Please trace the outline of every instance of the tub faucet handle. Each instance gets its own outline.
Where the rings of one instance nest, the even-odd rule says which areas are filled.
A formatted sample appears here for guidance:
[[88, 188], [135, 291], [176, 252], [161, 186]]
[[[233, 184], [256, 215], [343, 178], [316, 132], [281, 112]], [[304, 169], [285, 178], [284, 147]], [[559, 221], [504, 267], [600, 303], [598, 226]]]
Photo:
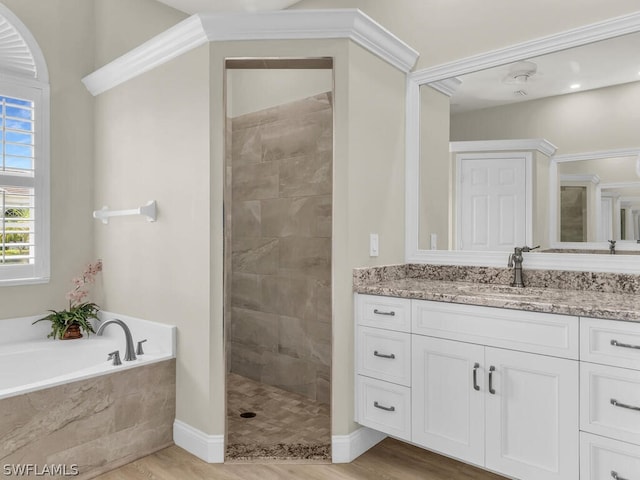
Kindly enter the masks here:
[[143, 340], [138, 342], [137, 343], [136, 355], [143, 355], [144, 353], [143, 349], [142, 344], [148, 340], [146, 339]]
[[107, 360], [112, 360], [113, 358], [113, 364], [114, 366], [121, 365], [122, 363], [120, 359], [120, 355], [119, 350], [114, 351], [110, 353], [109, 352]]

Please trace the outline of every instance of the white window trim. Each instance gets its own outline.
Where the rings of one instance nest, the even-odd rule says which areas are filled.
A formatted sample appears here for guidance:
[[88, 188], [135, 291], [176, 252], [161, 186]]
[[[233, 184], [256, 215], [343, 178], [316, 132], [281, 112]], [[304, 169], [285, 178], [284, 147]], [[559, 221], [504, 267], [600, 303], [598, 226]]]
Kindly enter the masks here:
[[50, 91], [48, 70], [42, 50], [28, 28], [24, 24], [9, 8], [0, 3], [0, 16], [9, 23], [13, 30], [9, 28], [5, 29], [4, 41], [9, 43], [14, 54], [13, 58], [8, 54], [7, 60], [10, 64], [4, 65], [0, 64], [0, 94], [33, 99], [34, 103], [35, 162], [34, 167], [34, 205], [36, 214], [34, 227], [37, 233], [35, 240], [35, 257], [33, 265], [0, 265], [0, 287], [7, 286], [48, 283], [50, 279], [51, 248], [50, 240]]
[[35, 140], [34, 153], [34, 207], [36, 212], [34, 229], [37, 233], [35, 244], [36, 253], [34, 263], [26, 265], [0, 265], [0, 286], [8, 286], [47, 283], [50, 279], [50, 160], [49, 156], [50, 144], [50, 90], [49, 85], [36, 80], [3, 74], [0, 78], [0, 94], [34, 101], [34, 136]]

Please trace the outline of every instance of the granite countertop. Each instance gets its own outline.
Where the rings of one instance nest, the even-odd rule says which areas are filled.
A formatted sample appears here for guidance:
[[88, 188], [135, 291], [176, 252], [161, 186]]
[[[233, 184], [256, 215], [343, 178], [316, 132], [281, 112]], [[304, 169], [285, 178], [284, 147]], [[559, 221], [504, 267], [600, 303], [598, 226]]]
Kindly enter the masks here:
[[636, 293], [620, 293], [540, 287], [529, 287], [519, 288], [506, 285], [483, 283], [474, 283], [467, 281], [443, 280], [424, 278], [398, 278], [394, 279], [381, 279], [371, 282], [359, 282], [354, 284], [354, 291], [358, 293], [474, 305], [486, 306], [540, 312], [598, 318], [640, 322], [640, 295]]

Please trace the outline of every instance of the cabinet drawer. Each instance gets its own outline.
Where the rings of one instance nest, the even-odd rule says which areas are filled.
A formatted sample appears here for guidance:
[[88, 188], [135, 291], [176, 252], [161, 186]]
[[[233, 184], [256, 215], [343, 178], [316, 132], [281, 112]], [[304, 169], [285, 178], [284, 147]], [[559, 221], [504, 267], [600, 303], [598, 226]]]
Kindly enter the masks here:
[[596, 434], [606, 436], [640, 445], [640, 371], [625, 369], [582, 362], [580, 366], [581, 401], [580, 406], [581, 429]]
[[368, 326], [406, 332], [410, 332], [411, 323], [410, 319], [411, 305], [411, 301], [407, 299], [380, 296], [364, 295], [356, 295], [356, 319], [358, 324]]
[[614, 479], [637, 480], [640, 474], [640, 447], [635, 445], [581, 432], [580, 436], [581, 450], [580, 480], [610, 480]]
[[411, 436], [411, 419], [410, 388], [362, 376], [358, 376], [358, 422], [363, 425], [396, 437], [401, 439], [410, 440]]
[[538, 353], [572, 359], [578, 359], [578, 317], [494, 308], [418, 300], [412, 302], [412, 332], [420, 334], [534, 353]]
[[409, 386], [411, 377], [411, 335], [406, 333], [360, 326], [357, 333], [359, 343], [358, 348], [357, 373], [363, 375], [403, 385]]
[[580, 358], [585, 361], [635, 369], [640, 369], [640, 323], [586, 318], [582, 318], [580, 322], [581, 337], [580, 350]]

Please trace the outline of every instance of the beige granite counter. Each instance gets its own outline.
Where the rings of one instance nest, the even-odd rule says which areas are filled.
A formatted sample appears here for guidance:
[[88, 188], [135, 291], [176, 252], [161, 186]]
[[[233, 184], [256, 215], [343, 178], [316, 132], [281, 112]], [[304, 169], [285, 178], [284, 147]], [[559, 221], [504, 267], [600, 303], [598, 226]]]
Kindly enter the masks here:
[[[640, 296], [635, 287], [640, 277], [625, 275], [623, 279], [607, 273], [606, 281], [594, 275], [593, 281], [599, 288], [583, 289], [567, 288], [552, 288], [535, 281], [536, 275], [535, 271], [529, 273], [532, 286], [521, 288], [507, 286], [509, 281], [502, 283], [490, 283], [481, 281], [505, 276], [492, 269], [485, 275], [480, 274], [477, 267], [468, 267], [477, 271], [458, 276], [466, 281], [458, 281], [448, 270], [446, 274], [436, 266], [431, 266], [420, 269], [410, 265], [394, 266], [354, 270], [354, 291], [358, 293], [505, 308], [530, 311], [640, 322]], [[547, 278], [554, 287], [563, 284], [546, 271], [537, 276]], [[560, 272], [560, 276], [565, 273], [566, 286], [577, 284], [569, 278], [582, 272]]]

